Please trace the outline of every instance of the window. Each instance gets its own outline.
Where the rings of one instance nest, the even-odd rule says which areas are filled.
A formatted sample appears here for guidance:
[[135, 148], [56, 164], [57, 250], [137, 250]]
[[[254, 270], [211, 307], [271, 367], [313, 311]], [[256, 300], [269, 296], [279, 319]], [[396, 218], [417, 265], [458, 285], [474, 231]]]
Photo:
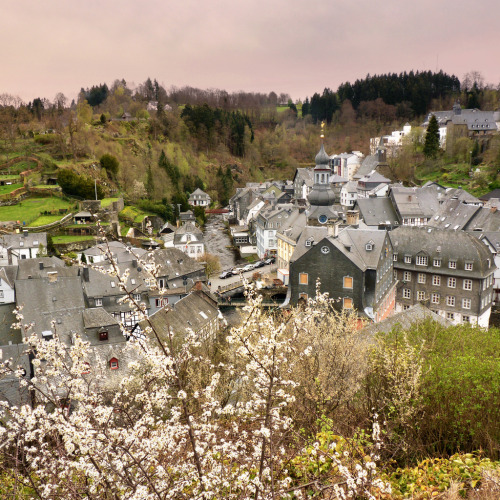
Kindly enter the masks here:
[[409, 309], [410, 307], [411, 306], [406, 304], [404, 305], [403, 306], [403, 311], [405, 311]]
[[97, 307], [102, 306], [102, 298], [95, 298], [95, 306]]
[[408, 282], [412, 281], [411, 280], [411, 272], [407, 271], [404, 271], [403, 276], [403, 281]]
[[424, 300], [425, 300], [425, 291], [417, 291], [417, 300], [421, 301]]
[[405, 255], [404, 260], [405, 263], [410, 264], [412, 263], [412, 259], [410, 255]]
[[299, 284], [303, 285], [307, 285], [308, 283], [308, 274], [306, 273], [299, 273]]
[[348, 288], [352, 289], [353, 287], [353, 278], [351, 277], [347, 277], [347, 276], [343, 278], [343, 286], [344, 288]]
[[426, 256], [418, 255], [416, 258], [416, 263], [417, 265], [426, 266], [428, 265], [428, 257]]
[[113, 280], [111, 283], [111, 288], [115, 288], [116, 284]]
[[155, 306], [159, 308], [165, 307], [168, 303], [168, 298], [164, 297], [163, 298], [159, 298], [155, 299]]
[[412, 290], [404, 288], [406, 289], [403, 289], [403, 298], [408, 299], [412, 298], [411, 297], [411, 291]]
[[465, 323], [470, 323], [470, 316], [466, 315], [462, 315], [462, 322]]
[[365, 246], [366, 251], [372, 251], [373, 249], [373, 244], [369, 243], [368, 242]]
[[426, 282], [426, 275], [423, 273], [418, 273], [418, 283], [423, 284], [427, 283]]
[[447, 312], [447, 316], [446, 314], [447, 319], [453, 321], [454, 319], [454, 313], [452, 312]]
[[343, 307], [346, 309], [352, 309], [353, 305], [352, 302], [352, 298], [348, 298], [346, 297], [344, 298], [343, 299]]
[[449, 306], [455, 306], [455, 297], [453, 296], [447, 296], [446, 299], [446, 305]]
[[473, 269], [473, 262], [466, 262], [465, 265], [464, 269], [467, 271], [472, 271]]
[[140, 301], [141, 299], [141, 294], [134, 294], [133, 297], [135, 301]]
[[438, 275], [433, 275], [432, 284], [435, 286], [440, 286], [441, 282], [441, 277]]
[[119, 368], [119, 363], [117, 358], [111, 358], [109, 362], [109, 365], [110, 369], [115, 370]]
[[2, 290], [0, 290], [0, 298], [4, 298], [4, 291]]
[[472, 280], [470, 279], [464, 279], [463, 282], [463, 289], [466, 290], [472, 290]]
[[396, 262], [398, 261], [398, 255], [399, 254], [395, 253], [393, 255], [393, 261]]
[[441, 259], [440, 259], [437, 258], [433, 260], [433, 266], [436, 267], [441, 267]]
[[450, 277], [449, 279], [448, 277], [448, 287], [451, 288], [456, 288], [456, 278], [454, 278]]
[[306, 247], [310, 247], [312, 242], [310, 241], [312, 240], [306, 240], [305, 245]]
[[302, 299], [306, 301], [308, 300], [308, 294], [306, 293], [300, 293], [299, 295], [299, 299]]
[[104, 341], [108, 340], [108, 331], [102, 331], [100, 332], [99, 333], [99, 339], [100, 341]]
[[432, 293], [431, 296], [431, 303], [435, 304], [439, 304], [440, 299], [440, 295], [437, 293]]
[[449, 268], [452, 269], [456, 269], [457, 265], [457, 261], [455, 260], [450, 260], [449, 263]]
[[463, 298], [465, 299], [462, 299], [462, 308], [465, 309], [471, 309], [471, 299], [467, 298]]

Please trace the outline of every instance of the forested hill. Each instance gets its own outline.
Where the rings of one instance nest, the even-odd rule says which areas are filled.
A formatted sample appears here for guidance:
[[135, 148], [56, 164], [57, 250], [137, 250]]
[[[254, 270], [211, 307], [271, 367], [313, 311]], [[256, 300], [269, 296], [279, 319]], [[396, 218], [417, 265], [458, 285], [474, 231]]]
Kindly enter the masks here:
[[378, 111], [387, 114], [393, 114], [396, 118], [409, 119], [426, 114], [433, 100], [445, 100], [459, 93], [461, 87], [459, 79], [454, 75], [448, 75], [442, 71], [435, 73], [429, 71], [415, 72], [411, 71], [398, 74], [394, 73], [370, 76], [363, 79], [359, 79], [352, 83], [347, 82], [340, 85], [335, 93], [326, 87], [322, 94], [315, 93], [310, 100], [306, 99], [303, 114], [311, 114], [313, 121], [324, 120], [331, 122], [334, 112], [339, 110], [344, 102], [349, 101], [355, 111], [361, 116], [365, 115], [369, 116]]

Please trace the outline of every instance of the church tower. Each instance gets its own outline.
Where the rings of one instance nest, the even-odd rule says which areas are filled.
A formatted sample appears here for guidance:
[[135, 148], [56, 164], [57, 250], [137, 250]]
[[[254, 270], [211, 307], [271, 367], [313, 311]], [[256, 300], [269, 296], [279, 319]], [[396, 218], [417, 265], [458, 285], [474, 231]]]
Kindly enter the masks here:
[[330, 185], [329, 181], [331, 173], [330, 162], [330, 158], [327, 154], [324, 148], [324, 122], [321, 123], [321, 144], [320, 149], [315, 158], [314, 179], [314, 184], [308, 196], [310, 207], [307, 213], [308, 221], [308, 225], [323, 225], [330, 221], [331, 222], [338, 219], [338, 212], [332, 208], [335, 202], [335, 195]]

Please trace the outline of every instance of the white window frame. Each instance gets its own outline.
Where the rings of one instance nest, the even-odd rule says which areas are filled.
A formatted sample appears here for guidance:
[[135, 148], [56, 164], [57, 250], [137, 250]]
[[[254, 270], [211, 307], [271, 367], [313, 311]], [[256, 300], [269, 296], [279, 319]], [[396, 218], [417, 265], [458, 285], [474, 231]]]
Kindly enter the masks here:
[[455, 260], [449, 260], [449, 268], [452, 269], [456, 269], [457, 267], [457, 261]]
[[409, 271], [404, 271], [403, 274], [403, 281], [408, 282], [412, 281], [411, 280], [411, 272]]
[[411, 299], [411, 289], [405, 288], [403, 288], [402, 293], [403, 298], [406, 299]]
[[425, 300], [425, 291], [417, 291], [417, 300], [420, 301]]
[[472, 289], [472, 283], [473, 283], [471, 279], [464, 279], [463, 282], [463, 289], [466, 290], [471, 291]]
[[472, 271], [473, 269], [473, 262], [465, 262], [464, 266], [464, 270], [468, 271]]
[[455, 297], [456, 296], [447, 296], [446, 299], [446, 305], [450, 307], [455, 307], [456, 302]]
[[441, 267], [442, 260], [439, 258], [435, 258], [433, 261], [433, 266], [436, 267]]
[[456, 288], [456, 278], [454, 277], [449, 277], [447, 281], [447, 284], [448, 288]]
[[428, 264], [428, 256], [418, 255], [416, 257], [416, 265], [423, 266], [427, 266]]
[[411, 255], [405, 255], [404, 258], [404, 263], [409, 264], [413, 263], [412, 262], [412, 258]]
[[102, 298], [95, 298], [95, 306], [98, 307], [102, 306]]
[[432, 281], [432, 285], [435, 286], [440, 286], [441, 284], [441, 276], [439, 275], [433, 275]]
[[465, 309], [471, 309], [471, 306], [472, 302], [470, 298], [463, 298], [462, 301], [462, 308]]
[[435, 292], [434, 291], [431, 295], [431, 303], [434, 304], [439, 304], [440, 300], [440, 294]]
[[425, 284], [426, 282], [426, 274], [424, 273], [418, 273], [418, 280], [417, 280], [419, 284]]

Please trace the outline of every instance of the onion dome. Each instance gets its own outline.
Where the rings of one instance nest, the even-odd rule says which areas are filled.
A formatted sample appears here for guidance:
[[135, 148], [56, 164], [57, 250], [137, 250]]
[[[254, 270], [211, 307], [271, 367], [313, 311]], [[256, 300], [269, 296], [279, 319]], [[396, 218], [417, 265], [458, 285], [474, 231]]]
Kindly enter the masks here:
[[311, 206], [332, 206], [335, 202], [335, 195], [331, 187], [327, 184], [321, 185], [315, 184], [310, 192], [308, 196], [308, 200]]
[[317, 154], [315, 158], [315, 162], [317, 166], [322, 165], [329, 165], [330, 158], [326, 151], [325, 151], [323, 143], [322, 142], [320, 150]]

